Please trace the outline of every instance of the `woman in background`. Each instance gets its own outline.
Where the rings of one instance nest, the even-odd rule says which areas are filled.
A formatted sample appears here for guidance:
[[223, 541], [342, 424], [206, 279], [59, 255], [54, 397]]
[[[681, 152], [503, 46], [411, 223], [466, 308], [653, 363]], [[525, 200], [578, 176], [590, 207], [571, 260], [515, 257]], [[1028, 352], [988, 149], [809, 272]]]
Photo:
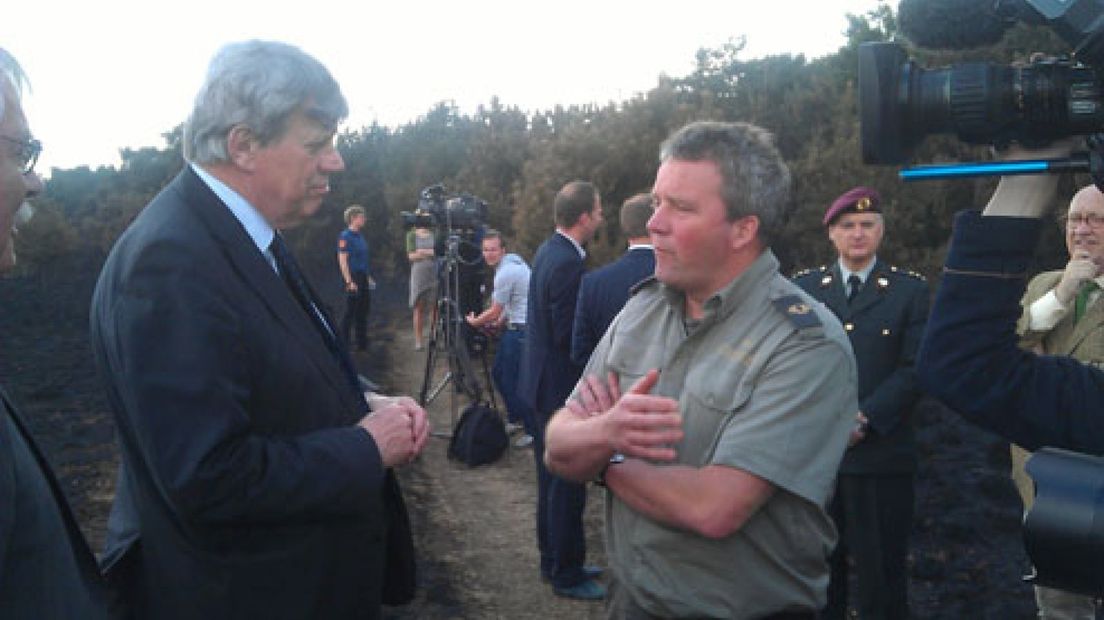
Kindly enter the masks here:
[[436, 270], [434, 256], [435, 236], [429, 228], [419, 227], [408, 232], [406, 238], [406, 246], [408, 257], [411, 262], [410, 291], [409, 304], [413, 311], [413, 322], [416, 350], [424, 350], [423, 325], [427, 315], [431, 317], [431, 308], [436, 296]]

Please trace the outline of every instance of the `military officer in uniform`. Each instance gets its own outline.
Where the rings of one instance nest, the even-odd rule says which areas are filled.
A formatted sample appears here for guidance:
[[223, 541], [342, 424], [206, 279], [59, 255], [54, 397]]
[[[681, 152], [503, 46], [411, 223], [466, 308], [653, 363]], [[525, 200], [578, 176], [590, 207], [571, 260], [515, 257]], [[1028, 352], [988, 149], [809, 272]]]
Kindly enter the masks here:
[[913, 479], [917, 465], [914, 432], [909, 415], [920, 394], [915, 381], [914, 362], [928, 312], [929, 292], [923, 277], [879, 261], [876, 255], [885, 232], [879, 194], [871, 188], [856, 187], [843, 194], [829, 206], [823, 221], [839, 258], [834, 264], [796, 274], [794, 282], [837, 314], [850, 338], [857, 364], [859, 405], [848, 449], [841, 465], [831, 508], [841, 539], [833, 554], [831, 580], [824, 618], [841, 619], [848, 615], [848, 554], [853, 558], [857, 576], [857, 600], [852, 603], [861, 618], [908, 618], [906, 560], [914, 500]]
[[[1104, 303], [1099, 303], [1104, 278], [1100, 272], [1104, 262], [1104, 194], [1093, 184], [1078, 191], [1070, 202], [1067, 213], [1061, 219], [1070, 260], [1064, 269], [1040, 273], [1029, 282], [1022, 304], [1023, 313], [1017, 325], [1021, 347], [1041, 354], [1065, 356], [1100, 367], [1104, 365]], [[1051, 588], [1036, 586], [1035, 591], [1040, 618], [1052, 620], [1093, 620], [1096, 616], [1096, 600], [1092, 597], [1074, 594]], [[1011, 448], [1013, 477], [1026, 509], [1031, 507], [1035, 495], [1034, 484], [1023, 468], [1030, 453], [1014, 443]]]

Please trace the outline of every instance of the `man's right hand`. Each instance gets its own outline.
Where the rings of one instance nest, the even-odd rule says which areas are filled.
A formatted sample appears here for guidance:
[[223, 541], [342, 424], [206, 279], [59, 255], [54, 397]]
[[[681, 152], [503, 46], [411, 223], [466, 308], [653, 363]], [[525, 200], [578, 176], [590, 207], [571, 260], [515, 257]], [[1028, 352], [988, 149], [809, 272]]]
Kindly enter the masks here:
[[1097, 277], [1099, 269], [1093, 261], [1090, 254], [1084, 250], [1076, 250], [1066, 267], [1059, 283], [1054, 289], [1057, 300], [1064, 306], [1068, 307], [1074, 300], [1084, 283]]
[[568, 408], [578, 415], [601, 417], [602, 431], [612, 451], [628, 456], [660, 461], [672, 461], [678, 456], [672, 447], [683, 439], [682, 420], [677, 400], [648, 394], [658, 381], [659, 371], [654, 368], [637, 381], [627, 392], [621, 395], [615, 374], [611, 375], [607, 383], [591, 375], [580, 380], [579, 391], [581, 400]]
[[369, 432], [375, 442], [385, 467], [392, 467], [407, 464], [420, 454], [426, 443], [429, 432], [428, 420], [425, 412], [414, 400], [407, 397], [392, 398], [391, 400], [360, 420], [357, 425]]

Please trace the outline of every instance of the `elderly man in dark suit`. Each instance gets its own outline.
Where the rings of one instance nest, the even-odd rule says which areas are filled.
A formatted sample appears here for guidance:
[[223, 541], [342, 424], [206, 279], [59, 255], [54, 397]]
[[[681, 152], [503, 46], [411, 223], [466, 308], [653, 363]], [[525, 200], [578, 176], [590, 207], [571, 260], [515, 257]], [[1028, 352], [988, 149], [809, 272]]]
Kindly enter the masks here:
[[533, 447], [538, 475], [537, 532], [542, 577], [549, 579], [557, 595], [588, 600], [604, 599], [605, 591], [593, 578], [597, 571], [584, 565], [586, 549], [582, 518], [586, 500], [586, 486], [564, 480], [549, 473], [544, 462], [544, 428], [552, 414], [563, 405], [580, 376], [582, 367], [571, 360], [571, 339], [579, 283], [584, 271], [585, 244], [592, 238], [603, 221], [599, 194], [591, 182], [573, 181], [564, 186], [556, 195], [554, 205], [556, 231], [541, 244], [534, 258], [529, 287], [525, 345], [518, 394], [529, 404], [535, 418], [530, 426], [535, 431]]
[[[30, 435], [26, 422], [5, 393], [0, 388], [0, 618], [70, 619], [71, 618], [106, 618], [106, 598], [96, 562], [83, 537], [58, 482], [54, 476], [44, 455]], [[0, 273], [9, 270], [15, 263], [12, 234], [17, 214], [30, 212], [26, 199], [41, 191], [43, 185], [33, 169], [42, 146], [32, 137], [21, 106], [20, 95], [25, 79], [20, 66], [12, 56], [0, 47]]]
[[617, 261], [583, 275], [578, 295], [573, 329], [571, 354], [574, 362], [581, 366], [585, 366], [593, 350], [610, 324], [626, 303], [633, 287], [646, 278], [652, 275], [655, 269], [655, 257], [647, 227], [647, 223], [653, 213], [653, 198], [650, 193], [641, 193], [633, 196], [623, 203], [619, 216], [621, 229], [628, 241], [628, 250]]
[[830, 205], [823, 220], [839, 258], [833, 265], [795, 275], [795, 282], [836, 314], [849, 336], [857, 363], [859, 408], [848, 449], [842, 462], [831, 512], [841, 536], [833, 556], [825, 619], [848, 618], [848, 554], [853, 558], [857, 576], [857, 600], [853, 602], [859, 618], [904, 619], [908, 617], [906, 562], [914, 501], [913, 479], [917, 466], [911, 410], [920, 396], [915, 379], [914, 362], [926, 319], [929, 300], [928, 288], [922, 277], [886, 264], [876, 256], [885, 232], [878, 192], [861, 186], [844, 193]]
[[411, 399], [362, 394], [354, 367], [335, 326], [302, 275], [279, 232], [316, 213], [329, 189], [329, 177], [345, 167], [333, 143], [337, 124], [347, 114], [347, 104], [331, 74], [316, 60], [287, 44], [255, 41], [227, 45], [214, 57], [185, 128], [186, 168], [154, 199], [115, 244], [96, 286], [91, 314], [92, 347], [115, 414], [122, 451], [119, 489], [109, 522], [104, 567], [137, 618], [377, 618], [382, 602], [400, 602], [412, 596], [412, 547], [402, 497], [391, 468], [410, 462], [422, 450], [429, 430], [424, 411]]

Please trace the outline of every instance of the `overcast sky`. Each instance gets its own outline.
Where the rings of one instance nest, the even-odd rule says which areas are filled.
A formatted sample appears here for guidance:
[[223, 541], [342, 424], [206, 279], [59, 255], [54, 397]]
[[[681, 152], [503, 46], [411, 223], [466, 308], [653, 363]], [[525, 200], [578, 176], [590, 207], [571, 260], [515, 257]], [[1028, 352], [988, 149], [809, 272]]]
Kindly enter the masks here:
[[747, 35], [746, 59], [777, 53], [802, 53], [811, 58], [834, 52], [842, 45], [847, 13], [862, 14], [878, 5], [878, 0], [689, 0], [647, 3], [610, 0], [535, 2], [528, 0], [406, 0], [363, 2], [312, 0], [295, 4], [271, 0], [195, 0], [169, 3], [158, 0], [114, 0], [88, 1], [25, 0], [6, 2], [0, 22], [0, 43], [18, 58], [31, 78], [32, 91], [24, 103], [33, 131], [45, 144], [40, 169], [117, 163], [120, 147], [163, 146], [161, 135], [184, 120], [212, 54], [226, 42], [255, 38], [282, 40], [297, 45], [326, 64], [341, 85], [351, 106], [347, 127], [356, 128], [376, 121], [393, 127], [414, 120], [440, 101], [454, 101], [466, 114], [497, 95], [503, 103], [529, 110], [546, 110], [555, 105], [621, 101], [654, 87], [660, 75], [683, 76], [691, 71], [698, 48], [717, 48], [736, 36]]

